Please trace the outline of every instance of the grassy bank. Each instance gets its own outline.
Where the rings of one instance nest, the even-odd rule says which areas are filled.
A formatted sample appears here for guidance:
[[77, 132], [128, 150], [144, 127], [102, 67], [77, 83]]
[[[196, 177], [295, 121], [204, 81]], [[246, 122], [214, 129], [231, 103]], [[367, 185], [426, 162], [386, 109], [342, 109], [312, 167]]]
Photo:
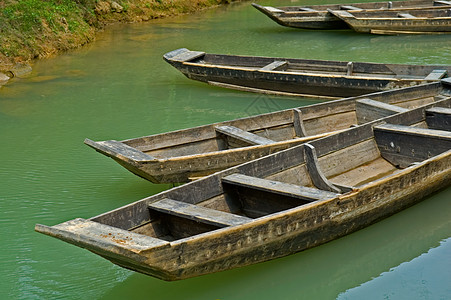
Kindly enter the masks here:
[[6, 0], [0, 2], [0, 71], [5, 71], [20, 62], [27, 62], [37, 58], [45, 58], [67, 50], [79, 47], [94, 40], [96, 31], [103, 29], [106, 24], [117, 22], [139, 22], [173, 15], [191, 13], [209, 7], [232, 2], [233, 0], [108, 0]]

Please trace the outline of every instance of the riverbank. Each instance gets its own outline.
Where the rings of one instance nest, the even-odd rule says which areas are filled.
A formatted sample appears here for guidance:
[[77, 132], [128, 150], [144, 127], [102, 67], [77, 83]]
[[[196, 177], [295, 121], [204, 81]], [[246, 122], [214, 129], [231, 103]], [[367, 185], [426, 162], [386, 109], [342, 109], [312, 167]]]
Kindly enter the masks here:
[[0, 2], [0, 51], [0, 84], [17, 74], [30, 70], [29, 65], [35, 59], [40, 59], [53, 56], [65, 51], [80, 47], [95, 40], [96, 32], [104, 29], [106, 25], [119, 22], [139, 22], [171, 16], [196, 12], [211, 7], [240, 0], [108, 0], [50, 0], [46, 1], [36, 0], [25, 0], [19, 1], [8, 0]]

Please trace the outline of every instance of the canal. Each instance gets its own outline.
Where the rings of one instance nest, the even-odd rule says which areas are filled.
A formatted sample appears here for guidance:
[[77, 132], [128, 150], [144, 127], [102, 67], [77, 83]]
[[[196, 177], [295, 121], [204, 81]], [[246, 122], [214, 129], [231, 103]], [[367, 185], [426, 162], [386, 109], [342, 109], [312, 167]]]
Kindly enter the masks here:
[[[172, 185], [155, 185], [135, 176], [109, 159], [97, 153], [82, 143], [85, 138], [96, 140], [123, 139], [153, 134], [261, 113], [317, 103], [318, 99], [272, 97], [223, 89], [189, 80], [162, 60], [162, 54], [181, 47], [214, 53], [411, 64], [451, 64], [451, 40], [449, 35], [419, 36], [377, 36], [355, 33], [349, 30], [337, 31], [313, 31], [285, 28], [275, 23], [250, 6], [249, 1], [190, 15], [158, 20], [143, 24], [116, 25], [99, 34], [95, 43], [52, 59], [36, 62], [33, 73], [25, 78], [16, 78], [0, 89], [0, 217], [1, 235], [0, 299], [122, 299], [126, 298], [167, 299], [443, 299], [451, 297], [451, 187], [431, 196], [417, 205], [356, 233], [315, 248], [284, 258], [243, 268], [176, 282], [165, 282], [120, 268], [85, 250], [34, 232], [35, 223], [53, 225], [77, 217], [88, 218], [170, 188]], [[298, 4], [303, 2], [265, 0], [260, 3], [269, 5]]]

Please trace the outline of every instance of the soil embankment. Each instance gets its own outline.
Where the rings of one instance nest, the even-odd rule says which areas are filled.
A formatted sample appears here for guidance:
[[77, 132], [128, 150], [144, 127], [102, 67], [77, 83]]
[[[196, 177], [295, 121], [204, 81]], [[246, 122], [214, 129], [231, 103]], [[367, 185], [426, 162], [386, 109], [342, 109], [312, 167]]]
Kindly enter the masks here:
[[95, 34], [109, 24], [119, 22], [140, 22], [163, 17], [196, 12], [209, 7], [226, 4], [240, 0], [90, 0], [8, 0], [0, 2], [0, 86], [11, 77], [30, 70], [29, 64], [32, 60], [49, 57], [65, 51], [79, 47], [95, 40]]

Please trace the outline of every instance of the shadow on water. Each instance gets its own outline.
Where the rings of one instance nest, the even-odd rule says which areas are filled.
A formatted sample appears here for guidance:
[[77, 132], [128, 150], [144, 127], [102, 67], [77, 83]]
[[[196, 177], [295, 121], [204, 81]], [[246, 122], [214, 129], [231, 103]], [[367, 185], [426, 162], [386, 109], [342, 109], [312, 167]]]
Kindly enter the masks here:
[[[149, 297], [156, 299], [333, 299], [345, 291], [362, 284], [399, 265], [412, 260], [422, 260], [422, 254], [435, 247], [440, 248], [440, 242], [449, 236], [451, 222], [450, 218], [451, 208], [448, 204], [449, 199], [443, 193], [434, 195], [412, 207], [365, 229], [318, 247], [280, 259], [229, 271], [173, 282], [166, 282], [140, 274], [134, 273], [123, 282], [117, 285], [101, 298], [106, 299], [119, 299], [132, 295], [139, 297]], [[443, 281], [443, 274], [434, 274], [435, 279]], [[401, 271], [406, 281], [410, 280], [410, 274]], [[399, 285], [395, 278], [393, 285]], [[431, 291], [435, 287], [431, 281]], [[363, 288], [363, 294], [369, 292]], [[423, 211], [429, 212], [426, 216]], [[416, 280], [414, 275], [411, 280]]]

